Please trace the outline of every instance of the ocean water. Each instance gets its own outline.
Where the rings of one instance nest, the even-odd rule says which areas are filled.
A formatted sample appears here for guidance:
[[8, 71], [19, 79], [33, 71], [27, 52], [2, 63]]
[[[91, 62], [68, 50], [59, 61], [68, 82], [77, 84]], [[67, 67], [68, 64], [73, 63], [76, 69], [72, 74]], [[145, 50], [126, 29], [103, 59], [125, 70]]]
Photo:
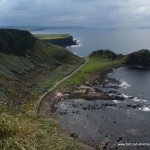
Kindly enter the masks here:
[[67, 33], [73, 36], [74, 38], [79, 40], [79, 42], [80, 46], [74, 47], [75, 46], [67, 48], [74, 53], [75, 53], [80, 56], [85, 56], [90, 54], [93, 50], [104, 49], [108, 49], [112, 50], [117, 53], [127, 54], [136, 50], [145, 49], [150, 49], [150, 43], [149, 45], [150, 35], [150, 30], [146, 29], [118, 29], [114, 30], [104, 29], [52, 29], [54, 30], [49, 30], [35, 31], [32, 33]]
[[113, 78], [115, 78], [120, 81], [121, 81], [120, 88], [119, 87], [118, 92], [122, 93], [124, 96], [129, 97], [129, 96], [134, 97], [133, 99], [134, 103], [139, 102], [143, 103], [150, 104], [150, 69], [148, 68], [144, 68], [126, 67], [122, 67], [118, 69], [116, 69], [111, 73], [108, 75], [111, 76]]
[[[109, 86], [109, 82], [105, 89], [107, 91], [112, 90], [116, 91], [126, 99], [122, 101], [116, 100], [104, 100], [100, 99], [96, 100], [74, 99], [68, 99], [62, 102], [56, 103], [56, 113], [60, 121], [67, 130], [73, 135], [77, 138], [85, 142], [87, 142], [94, 147], [98, 146], [101, 143], [105, 141], [109, 141], [109, 148], [115, 144], [118, 145], [121, 150], [125, 149], [130, 148], [134, 150], [138, 149], [148, 150], [149, 146], [138, 147], [136, 146], [127, 146], [127, 144], [132, 144], [136, 143], [137, 145], [141, 143], [149, 143], [150, 135], [150, 130], [149, 126], [150, 122], [150, 91], [149, 93], [150, 85], [150, 69], [122, 67], [114, 70], [114, 71], [108, 74], [108, 77], [114, 78], [120, 81], [119, 84], [114, 83], [114, 86], [118, 86], [118, 88], [112, 88], [113, 84], [111, 82], [111, 89]], [[125, 146], [120, 146], [117, 144], [125, 143]], [[97, 87], [101, 88], [100, 83]]]

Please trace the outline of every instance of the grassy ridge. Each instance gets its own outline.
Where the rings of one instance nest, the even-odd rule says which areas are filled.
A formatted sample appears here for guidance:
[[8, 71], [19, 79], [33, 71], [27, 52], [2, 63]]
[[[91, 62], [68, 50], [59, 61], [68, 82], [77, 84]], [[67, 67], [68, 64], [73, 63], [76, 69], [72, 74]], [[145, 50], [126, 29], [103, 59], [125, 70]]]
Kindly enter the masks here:
[[47, 39], [45, 40], [51, 39], [55, 39], [66, 38], [70, 36], [71, 35], [65, 34], [35, 34], [33, 35], [39, 39], [43, 40]]

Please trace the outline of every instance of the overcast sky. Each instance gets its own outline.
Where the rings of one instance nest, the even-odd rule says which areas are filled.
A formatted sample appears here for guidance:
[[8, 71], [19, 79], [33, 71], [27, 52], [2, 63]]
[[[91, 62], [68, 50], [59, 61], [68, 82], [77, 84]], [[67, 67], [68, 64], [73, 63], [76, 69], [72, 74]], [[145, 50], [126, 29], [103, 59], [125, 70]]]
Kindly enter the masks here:
[[150, 0], [0, 0], [0, 25], [5, 25], [9, 26], [9, 25], [42, 26], [75, 26], [98, 27], [128, 27], [150, 27]]

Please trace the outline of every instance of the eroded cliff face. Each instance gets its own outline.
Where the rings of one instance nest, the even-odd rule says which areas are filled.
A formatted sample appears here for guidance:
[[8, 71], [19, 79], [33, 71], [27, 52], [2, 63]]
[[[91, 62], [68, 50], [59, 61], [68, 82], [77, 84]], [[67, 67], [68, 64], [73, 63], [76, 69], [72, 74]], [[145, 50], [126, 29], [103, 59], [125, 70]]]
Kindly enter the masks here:
[[150, 51], [145, 49], [143, 49], [138, 51], [137, 51], [127, 55], [125, 61], [126, 64], [130, 66], [139, 66], [146, 67], [150, 67]]
[[57, 45], [64, 47], [70, 46], [73, 45], [77, 45], [76, 39], [75, 41], [72, 36], [69, 36], [64, 38], [50, 39], [46, 40], [46, 38], [44, 41]]

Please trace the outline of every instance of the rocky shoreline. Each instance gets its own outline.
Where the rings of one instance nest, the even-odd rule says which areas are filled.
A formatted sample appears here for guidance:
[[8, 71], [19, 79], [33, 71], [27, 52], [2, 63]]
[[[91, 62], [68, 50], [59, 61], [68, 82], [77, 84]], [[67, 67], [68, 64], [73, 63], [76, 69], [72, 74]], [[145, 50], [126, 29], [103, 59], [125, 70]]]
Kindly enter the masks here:
[[[117, 94], [118, 85], [121, 83], [117, 80], [109, 77], [106, 75], [114, 70], [112, 69], [114, 69], [125, 66], [124, 64], [114, 64], [116, 65], [112, 65], [97, 71], [93, 73], [87, 78], [86, 77], [86, 81], [80, 84], [74, 83], [69, 86], [70, 87], [64, 88], [60, 88], [50, 95], [45, 98], [41, 106], [41, 110], [45, 110], [45, 113], [43, 114], [54, 113], [55, 111], [55, 104], [61, 101], [63, 101], [67, 99], [73, 99], [80, 98], [88, 100], [98, 100], [96, 99], [103, 100], [116, 100], [121, 101], [125, 99], [123, 96], [118, 93]], [[106, 88], [107, 85], [107, 90], [108, 89], [117, 89], [115, 90], [110, 90], [108, 91], [102, 90]], [[102, 87], [98, 87], [99, 84]], [[111, 85], [108, 86], [108, 83], [109, 84]]]
[[[52, 114], [56, 117], [54, 113], [58, 113], [60, 117], [62, 117], [66, 116], [70, 113], [71, 114], [71, 118], [75, 115], [79, 115], [84, 111], [90, 111], [88, 112], [95, 111], [101, 111], [103, 114], [102, 110], [106, 109], [107, 112], [109, 112], [109, 108], [114, 107], [112, 108], [117, 108], [119, 109], [115, 109], [119, 114], [121, 113], [123, 117], [126, 117], [126, 119], [132, 122], [133, 118], [124, 116], [124, 111], [127, 110], [135, 110], [142, 108], [142, 105], [132, 103], [122, 104], [122, 106], [119, 102], [119, 104], [115, 103], [115, 101], [124, 101], [121, 103], [124, 103], [126, 99], [131, 100], [135, 97], [126, 97], [122, 94], [118, 92], [118, 88], [120, 88], [120, 86], [121, 82], [115, 79], [108, 75], [110, 73], [114, 71], [112, 70], [122, 67], [128, 67], [125, 65], [131, 65], [127, 64], [123, 64], [119, 63], [121, 64], [117, 64], [109, 66], [95, 72], [91, 73], [91, 75], [86, 78], [85, 81], [80, 84], [74, 83], [70, 84], [67, 88], [62, 87], [57, 90], [52, 94], [45, 98], [43, 102], [41, 110], [46, 115], [52, 115]], [[107, 118], [101, 114], [99, 114], [98, 117], [100, 116], [101, 122], [101, 127], [106, 120], [107, 120], [108, 124], [108, 128], [106, 129], [104, 123], [104, 129], [100, 131], [101, 137], [105, 138], [106, 137], [115, 137], [115, 142], [111, 147], [112, 150], [114, 149], [118, 149], [119, 148], [116, 143], [119, 143], [126, 140], [123, 135], [119, 134], [116, 137], [116, 133], [113, 135], [109, 135], [109, 133], [105, 134], [105, 137], [103, 137], [103, 134], [106, 133], [107, 129], [110, 129], [109, 124], [111, 122], [113, 126], [118, 126], [119, 130], [121, 128], [119, 125], [120, 121], [116, 119], [117, 115], [113, 117]], [[99, 145], [98, 146], [92, 145], [91, 140], [84, 140], [80, 140], [84, 142], [88, 145], [90, 145], [97, 149], [106, 149], [109, 145], [113, 144], [109, 141], [105, 141]], [[94, 100], [99, 100], [100, 105], [96, 104], [91, 104], [85, 105], [81, 103], [80, 102], [79, 108], [77, 103], [71, 103], [71, 99], [73, 102], [77, 99], [86, 100], [85, 104], [86, 103], [87, 103]], [[76, 134], [76, 132], [72, 131], [71, 133], [70, 131], [70, 136], [76, 139], [80, 139], [80, 134]], [[70, 101], [69, 106], [69, 107], [64, 106], [65, 102], [62, 102], [66, 100]], [[63, 108], [60, 111], [58, 105], [55, 105], [59, 102], [61, 102]], [[90, 114], [88, 114], [84, 116], [85, 120], [89, 121], [89, 118]], [[99, 124], [99, 122], [96, 128], [96, 130]], [[66, 122], [69, 119], [67, 118]], [[85, 124], [86, 128], [87, 124]], [[81, 124], [84, 123], [83, 121]], [[110, 119], [111, 121], [108, 120]]]

